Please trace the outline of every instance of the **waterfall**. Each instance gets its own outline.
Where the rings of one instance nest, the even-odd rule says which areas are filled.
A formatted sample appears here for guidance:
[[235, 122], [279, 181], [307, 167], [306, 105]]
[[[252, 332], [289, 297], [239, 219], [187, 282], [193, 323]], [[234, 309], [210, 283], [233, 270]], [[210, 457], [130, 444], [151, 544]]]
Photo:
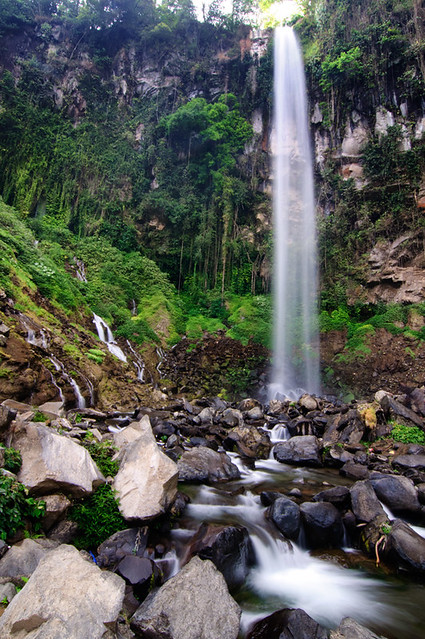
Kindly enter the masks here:
[[99, 316], [93, 313], [93, 321], [96, 327], [97, 332], [100, 340], [107, 345], [108, 350], [116, 357], [122, 361], [127, 363], [127, 358], [122, 350], [115, 341], [111, 330], [105, 321]]
[[271, 400], [278, 394], [295, 400], [304, 392], [319, 393], [319, 370], [317, 312], [317, 270], [315, 216], [312, 163], [307, 118], [307, 105], [303, 63], [299, 46], [294, 33], [290, 27], [278, 27], [275, 32], [274, 111], [274, 131], [273, 148], [274, 164], [273, 187], [274, 243], [274, 281], [273, 285], [274, 307], [273, 365], [269, 396]]

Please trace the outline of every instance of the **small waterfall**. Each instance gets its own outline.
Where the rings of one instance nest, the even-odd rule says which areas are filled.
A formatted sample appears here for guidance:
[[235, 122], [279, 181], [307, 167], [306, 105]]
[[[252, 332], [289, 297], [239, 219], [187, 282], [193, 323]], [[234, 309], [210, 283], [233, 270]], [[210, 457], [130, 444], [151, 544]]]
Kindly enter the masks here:
[[274, 225], [274, 272], [273, 285], [274, 307], [274, 343], [272, 379], [268, 393], [271, 399], [278, 395], [296, 399], [304, 392], [319, 393], [319, 371], [317, 313], [317, 270], [315, 216], [312, 161], [307, 120], [307, 106], [303, 62], [296, 36], [290, 27], [280, 27], [275, 30], [274, 112], [274, 140], [273, 144], [274, 166], [273, 201]]
[[75, 399], [76, 397], [77, 408], [81, 409], [86, 408], [86, 401], [82, 394], [80, 389], [76, 381], [66, 372], [63, 364], [56, 357], [51, 355], [49, 358], [56, 370], [56, 371], [60, 372], [72, 387], [74, 391]]
[[144, 378], [145, 364], [140, 356], [134, 349], [128, 339], [126, 341], [129, 349], [133, 356], [133, 364], [135, 367], [137, 372], [137, 376], [138, 380], [144, 383]]
[[122, 350], [115, 341], [111, 330], [105, 321], [99, 316], [93, 313], [93, 321], [96, 327], [97, 333], [100, 340], [107, 345], [109, 351], [116, 357], [122, 361], [126, 363], [128, 359]]
[[165, 352], [161, 347], [157, 347], [156, 349], [156, 353], [158, 357], [159, 361], [157, 367], [156, 367], [159, 374], [162, 376], [161, 367], [163, 362], [165, 358]]
[[44, 350], [48, 350], [50, 342], [49, 336], [46, 330], [40, 327], [26, 316], [22, 314], [19, 316], [19, 320], [23, 327], [27, 332], [26, 340], [29, 344], [40, 348]]
[[83, 261], [78, 259], [79, 258], [74, 257], [74, 262], [76, 266], [76, 278], [82, 282], [87, 282], [87, 280], [85, 270], [85, 266]]

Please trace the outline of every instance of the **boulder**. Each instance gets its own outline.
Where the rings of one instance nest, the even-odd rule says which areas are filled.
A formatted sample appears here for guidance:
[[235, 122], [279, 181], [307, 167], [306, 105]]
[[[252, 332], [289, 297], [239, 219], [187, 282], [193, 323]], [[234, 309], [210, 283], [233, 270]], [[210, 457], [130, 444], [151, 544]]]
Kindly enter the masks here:
[[210, 407], [206, 407], [200, 412], [198, 416], [202, 425], [209, 425], [213, 423], [214, 418], [216, 414], [216, 410], [215, 409]]
[[101, 544], [97, 550], [97, 562], [100, 567], [112, 568], [126, 556], [129, 555], [140, 557], [144, 556], [147, 544], [148, 532], [148, 527], [141, 528], [132, 528], [116, 532]]
[[322, 491], [313, 496], [313, 501], [318, 502], [322, 501], [332, 503], [336, 507], [341, 510], [347, 509], [350, 505], [350, 493], [349, 489], [345, 486], [338, 486]]
[[386, 639], [383, 637], [377, 635], [360, 624], [351, 618], [348, 617], [343, 619], [337, 629], [331, 630], [329, 639]]
[[301, 505], [300, 510], [306, 537], [309, 546], [313, 548], [319, 548], [339, 546], [342, 542], [344, 533], [341, 515], [337, 509], [333, 504], [325, 502], [306, 502]]
[[131, 627], [137, 635], [168, 639], [237, 639], [239, 632], [240, 609], [229, 593], [223, 576], [211, 561], [194, 557], [180, 572], [155, 592], [151, 593], [138, 609], [131, 619]]
[[329, 417], [323, 436], [323, 447], [331, 446], [337, 443], [357, 444], [362, 438], [365, 430], [365, 426], [356, 409], [351, 409], [344, 413], [338, 413]]
[[220, 418], [221, 423], [223, 423], [227, 426], [232, 427], [243, 425], [243, 418], [242, 414], [240, 410], [230, 408], [226, 408], [228, 409], [224, 410]]
[[178, 465], [179, 481], [208, 482], [217, 482], [240, 478], [240, 473], [236, 465], [233, 464], [228, 456], [224, 453], [219, 453], [211, 449], [204, 447], [199, 447], [185, 452], [178, 461]]
[[68, 544], [72, 542], [77, 535], [78, 531], [78, 524], [74, 521], [65, 519], [55, 524], [48, 534], [49, 539], [58, 542], [62, 544]]
[[0, 433], [5, 433], [13, 420], [16, 416], [16, 410], [2, 403], [0, 406]]
[[257, 399], [253, 398], [245, 398], [239, 403], [238, 407], [239, 411], [246, 412], [248, 412], [257, 407], [261, 408], [261, 404], [260, 403]]
[[299, 534], [301, 518], [299, 506], [286, 496], [280, 496], [273, 502], [268, 511], [267, 515], [285, 537], [291, 540], [296, 540]]
[[246, 639], [327, 639], [327, 631], [322, 627], [304, 611], [300, 609], [285, 609], [279, 610], [265, 618], [255, 623], [247, 635]]
[[425, 470], [425, 454], [419, 454], [413, 455], [409, 454], [403, 455], [405, 454], [396, 456], [393, 461], [393, 466], [397, 469], [403, 471], [408, 469], [421, 470], [421, 471]]
[[259, 459], [267, 459], [272, 446], [269, 436], [263, 431], [258, 430], [255, 426], [249, 426], [245, 425], [234, 428], [230, 431], [223, 443], [224, 448], [230, 451], [234, 450], [243, 456]]
[[11, 582], [6, 582], [8, 583], [0, 584], [0, 603], [2, 603], [6, 601], [10, 603], [17, 593], [16, 586]]
[[224, 576], [229, 589], [236, 589], [244, 583], [250, 568], [254, 562], [254, 552], [248, 531], [245, 527], [238, 525], [224, 525], [203, 523], [190, 542], [186, 557], [186, 562], [196, 555], [203, 559], [210, 559]]
[[53, 494], [44, 496], [43, 499], [46, 505], [45, 513], [42, 519], [41, 524], [44, 531], [50, 530], [65, 514], [68, 509], [71, 505], [71, 501], [63, 494]]
[[132, 586], [134, 594], [139, 600], [143, 600], [151, 589], [156, 585], [160, 585], [162, 581], [161, 577], [161, 573], [154, 561], [146, 557], [140, 557], [132, 555], [126, 555], [118, 564], [116, 571], [128, 584]]
[[118, 472], [114, 479], [113, 487], [117, 494], [120, 512], [126, 520], [149, 520], [165, 512], [172, 503], [177, 494], [178, 469], [175, 463], [161, 451], [157, 444], [151, 428], [149, 419], [146, 415], [140, 422], [140, 436], [126, 447]]
[[352, 505], [352, 510], [358, 521], [362, 523], [369, 523], [376, 517], [380, 515], [386, 516], [384, 511], [369, 480], [357, 481], [351, 488], [350, 493]]
[[415, 513], [420, 511], [421, 507], [418, 497], [418, 492], [411, 480], [404, 476], [390, 475], [383, 475], [379, 477], [371, 477], [370, 481], [378, 498], [383, 502], [395, 513]]
[[309, 394], [305, 394], [300, 397], [300, 398], [298, 402], [301, 407], [305, 409], [305, 411], [309, 412], [310, 411], [317, 410], [318, 408], [318, 403], [316, 399], [310, 395]]
[[264, 413], [261, 407], [262, 406], [256, 406], [252, 408], [246, 413], [246, 418], [251, 421], [256, 421], [265, 419], [264, 418]]
[[13, 545], [10, 549], [0, 560], [0, 577], [18, 577], [23, 576], [28, 577], [34, 572], [42, 558], [57, 547], [59, 543], [45, 539], [24, 539], [23, 541]]
[[11, 446], [19, 450], [22, 457], [22, 464], [18, 476], [19, 481], [29, 488], [31, 494], [43, 495], [54, 492], [64, 492], [76, 497], [89, 496], [105, 479], [90, 456], [87, 450], [71, 439], [59, 434], [52, 429], [40, 423], [25, 422], [17, 425], [12, 437]]
[[402, 404], [389, 395], [385, 395], [380, 401], [381, 406], [384, 412], [387, 421], [393, 421], [408, 426], [415, 425], [423, 428], [424, 424], [423, 417], [419, 416], [412, 410]]
[[14, 598], [0, 618], [0, 636], [4, 639], [78, 639], [85, 637], [92, 639], [101, 639], [106, 631], [105, 625], [115, 622], [121, 609], [124, 596], [125, 583], [119, 576], [109, 572], [103, 572], [91, 561], [87, 561], [74, 547], [62, 545], [42, 559], [26, 585]]
[[341, 475], [350, 479], [357, 480], [366, 480], [370, 474], [368, 470], [365, 466], [354, 461], [348, 461], [341, 467], [339, 471]]
[[406, 523], [401, 520], [394, 520], [391, 527], [391, 531], [388, 536], [385, 550], [386, 558], [401, 568], [417, 573], [424, 574], [425, 568], [425, 539], [418, 534]]
[[276, 444], [273, 452], [275, 457], [279, 462], [294, 465], [317, 467], [322, 465], [320, 454], [320, 448], [318, 440], [315, 436], [295, 436], [287, 441]]

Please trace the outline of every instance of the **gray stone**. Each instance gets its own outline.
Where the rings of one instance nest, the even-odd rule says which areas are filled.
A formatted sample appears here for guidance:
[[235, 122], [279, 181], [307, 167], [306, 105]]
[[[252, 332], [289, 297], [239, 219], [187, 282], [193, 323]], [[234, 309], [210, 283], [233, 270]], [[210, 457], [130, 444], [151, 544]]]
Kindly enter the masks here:
[[421, 470], [425, 470], [425, 454], [419, 454], [417, 455], [400, 455], [394, 458], [393, 462], [393, 466], [402, 470], [411, 469]]
[[199, 447], [185, 452], [178, 461], [178, 465], [179, 481], [189, 481], [200, 482], [204, 481], [213, 482], [217, 482], [240, 478], [240, 473], [236, 465], [233, 464], [228, 456], [224, 453], [220, 453], [205, 447]]
[[310, 395], [309, 394], [305, 394], [300, 397], [300, 398], [298, 402], [300, 406], [304, 408], [306, 411], [310, 411], [317, 410], [318, 408], [318, 404], [316, 399]]
[[300, 609], [284, 609], [277, 611], [271, 615], [255, 623], [252, 629], [247, 633], [247, 639], [327, 639], [327, 631], [322, 627], [304, 611]]
[[287, 441], [276, 444], [273, 452], [275, 457], [279, 462], [294, 465], [318, 467], [322, 465], [320, 454], [320, 448], [318, 440], [315, 436], [295, 436]]
[[46, 505], [46, 509], [41, 523], [44, 531], [50, 530], [65, 514], [68, 509], [71, 505], [71, 501], [67, 497], [62, 494], [55, 494], [51, 495], [47, 495], [42, 498]]
[[375, 492], [380, 500], [386, 504], [394, 513], [413, 512], [418, 512], [421, 508], [418, 497], [418, 493], [412, 481], [406, 477], [393, 475], [384, 475], [377, 478], [372, 476], [370, 480]]
[[296, 540], [299, 534], [301, 519], [300, 510], [299, 506], [287, 497], [283, 496], [276, 499], [270, 507], [268, 513], [269, 517], [284, 536], [291, 540]]
[[105, 479], [90, 456], [86, 449], [67, 437], [60, 435], [52, 429], [40, 423], [24, 423], [17, 426], [13, 434], [11, 445], [19, 450], [22, 456], [22, 464], [17, 478], [29, 488], [31, 494], [43, 495], [52, 492], [63, 492], [79, 497], [90, 495]]
[[230, 408], [225, 409], [220, 417], [220, 421], [226, 425], [232, 427], [243, 425], [243, 418], [242, 414], [240, 410]]
[[380, 402], [381, 406], [388, 421], [393, 420], [407, 426], [415, 425], [420, 427], [424, 427], [424, 419], [413, 411], [402, 404], [390, 396], [389, 395], [385, 395]]
[[134, 441], [126, 446], [119, 470], [114, 479], [113, 486], [117, 493], [120, 511], [126, 520], [149, 520], [165, 512], [172, 503], [177, 494], [178, 469], [175, 463], [161, 451], [157, 444], [151, 428], [149, 419], [146, 415], [139, 423], [141, 432], [140, 436]]
[[309, 546], [315, 548], [333, 547], [338, 545], [342, 542], [343, 536], [343, 526], [341, 516], [338, 510], [333, 504], [325, 502], [306, 502], [301, 505], [300, 510], [306, 536]]
[[4, 639], [77, 639], [87, 638], [100, 639], [105, 635], [105, 624], [113, 624], [119, 615], [124, 597], [125, 583], [118, 575], [105, 571], [101, 571], [94, 563], [83, 558], [76, 548], [69, 546], [60, 546], [40, 561], [39, 565], [25, 586], [14, 598], [0, 619], [0, 636]]
[[139, 556], [143, 556], [146, 549], [148, 532], [147, 526], [143, 528], [132, 528], [116, 532], [99, 546], [97, 550], [98, 554], [97, 559], [98, 564], [102, 567], [113, 567], [127, 555]]
[[16, 587], [12, 582], [8, 582], [4, 584], [0, 584], [0, 602], [4, 601], [6, 599], [9, 604], [17, 593]]
[[418, 534], [406, 523], [401, 520], [396, 520], [392, 522], [391, 531], [388, 536], [385, 553], [388, 560], [398, 565], [398, 567], [406, 569], [412, 572], [424, 574], [425, 568], [425, 539]]
[[343, 619], [337, 629], [330, 632], [330, 639], [386, 639], [383, 637], [377, 635], [354, 620], [354, 619], [348, 617]]
[[255, 406], [246, 413], [246, 418], [253, 421], [257, 420], [261, 420], [264, 418], [264, 414], [262, 408], [259, 406]]
[[32, 540], [34, 539], [25, 539], [11, 547], [9, 551], [0, 560], [0, 577], [16, 577], [23, 576], [28, 577], [34, 572], [40, 561], [46, 555], [54, 550], [58, 546], [57, 542], [44, 539]]
[[370, 481], [366, 480], [357, 482], [351, 487], [350, 491], [352, 506], [352, 510], [358, 521], [362, 523], [366, 522], [367, 523], [371, 522], [376, 516], [381, 515], [385, 516], [385, 513], [377, 497]]
[[226, 450], [238, 452], [240, 455], [252, 458], [263, 459], [268, 458], [272, 445], [269, 436], [262, 430], [260, 430], [254, 426], [243, 425], [230, 430], [226, 438], [223, 442], [223, 446]]
[[349, 507], [350, 503], [350, 493], [349, 489], [345, 486], [338, 486], [322, 491], [313, 496], [313, 501], [323, 501], [331, 503], [336, 507], [340, 509], [344, 509]]
[[78, 524], [73, 521], [64, 519], [53, 526], [50, 530], [48, 534], [49, 539], [58, 542], [62, 544], [68, 544], [72, 542], [75, 538], [78, 532]]
[[229, 594], [224, 578], [211, 561], [207, 560], [203, 561], [198, 557], [194, 557], [177, 575], [169, 580], [157, 591], [150, 594], [132, 617], [131, 626], [136, 633], [142, 636], [167, 639], [237, 639], [239, 632], [240, 608]]
[[216, 413], [215, 409], [209, 407], [205, 407], [199, 414], [199, 418], [202, 425], [212, 424]]
[[54, 419], [58, 418], [63, 417], [64, 413], [64, 404], [62, 401], [56, 402], [47, 402], [39, 406], [37, 409], [50, 419]]

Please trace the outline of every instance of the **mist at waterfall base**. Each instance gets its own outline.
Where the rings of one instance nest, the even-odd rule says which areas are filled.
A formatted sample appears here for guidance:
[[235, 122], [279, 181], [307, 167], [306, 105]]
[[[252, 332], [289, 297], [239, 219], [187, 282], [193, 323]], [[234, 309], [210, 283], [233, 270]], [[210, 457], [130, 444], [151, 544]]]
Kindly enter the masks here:
[[319, 375], [317, 293], [317, 257], [312, 160], [307, 117], [307, 103], [303, 62], [298, 42], [292, 28], [279, 26], [275, 31], [274, 76], [274, 112], [272, 148], [274, 161], [273, 182], [274, 250], [273, 291], [274, 306], [273, 323], [273, 360], [271, 381], [268, 391], [269, 399], [281, 396], [296, 400], [305, 392], [319, 394], [320, 388]]

